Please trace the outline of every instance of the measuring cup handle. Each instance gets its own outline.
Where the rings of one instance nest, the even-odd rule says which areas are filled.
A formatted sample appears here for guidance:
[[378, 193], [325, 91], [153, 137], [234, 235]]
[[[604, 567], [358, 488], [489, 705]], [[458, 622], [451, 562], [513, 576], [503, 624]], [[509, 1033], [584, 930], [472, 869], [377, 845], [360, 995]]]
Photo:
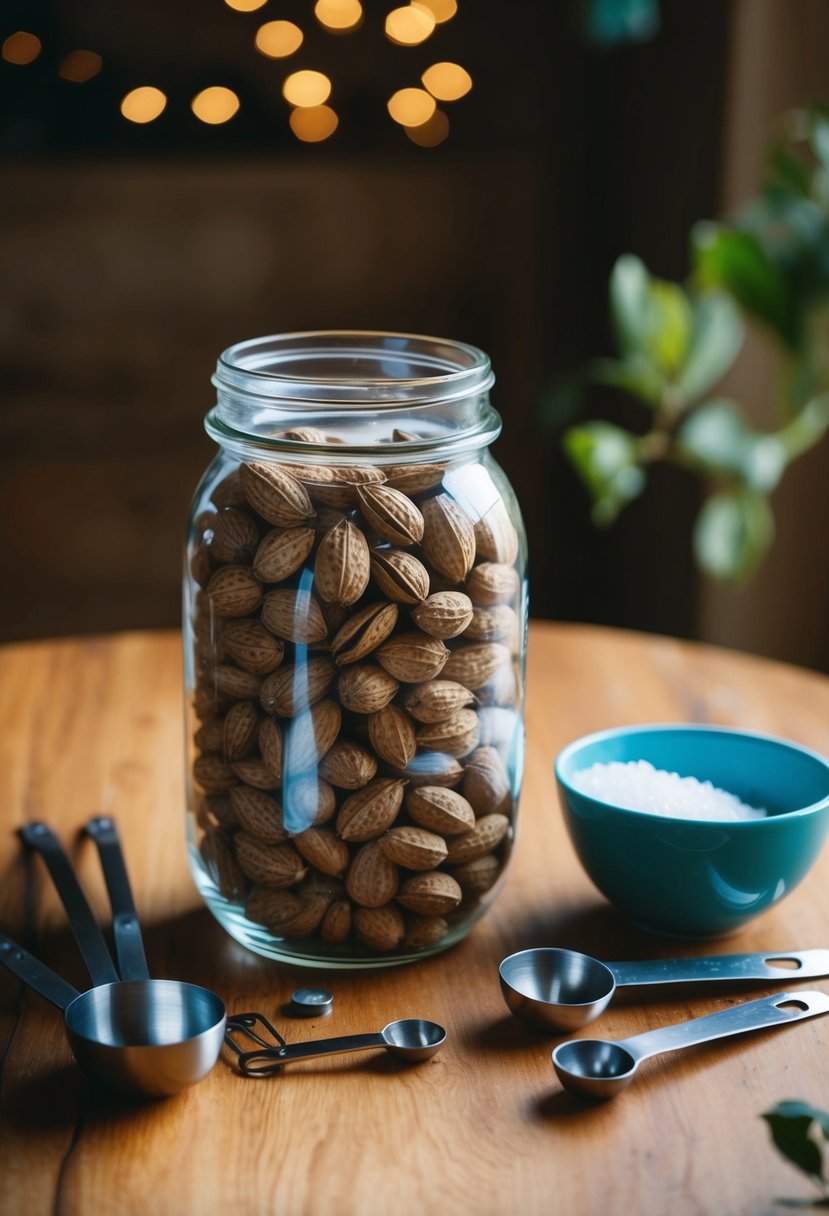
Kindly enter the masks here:
[[829, 1013], [829, 994], [818, 991], [795, 991], [740, 1004], [719, 1012], [619, 1041], [638, 1061], [650, 1056], [755, 1030], [774, 1027]]
[[79, 948], [94, 985], [118, 983], [118, 975], [101, 931], [77, 879], [71, 863], [56, 835], [45, 823], [27, 823], [20, 830], [20, 835], [27, 845], [42, 857], [65, 909]]
[[288, 1044], [284, 1046], [243, 1053], [239, 1058], [240, 1067], [249, 1072], [254, 1071], [260, 1060], [263, 1067], [322, 1057], [341, 1053], [385, 1047], [386, 1043], [381, 1033], [367, 1033], [305, 1042]]
[[0, 934], [0, 964], [24, 983], [63, 1011], [70, 1003], [80, 995], [77, 990], [10, 938]]
[[86, 832], [96, 843], [113, 913], [113, 934], [119, 971], [122, 980], [141, 980], [150, 978], [140, 926], [115, 822], [107, 816], [98, 816], [90, 820], [85, 827]]
[[781, 983], [789, 983], [795, 980], [829, 975], [829, 949], [800, 950], [678, 959], [614, 962], [606, 964], [613, 974], [619, 987], [642, 986], [686, 982], [733, 980], [769, 980]]

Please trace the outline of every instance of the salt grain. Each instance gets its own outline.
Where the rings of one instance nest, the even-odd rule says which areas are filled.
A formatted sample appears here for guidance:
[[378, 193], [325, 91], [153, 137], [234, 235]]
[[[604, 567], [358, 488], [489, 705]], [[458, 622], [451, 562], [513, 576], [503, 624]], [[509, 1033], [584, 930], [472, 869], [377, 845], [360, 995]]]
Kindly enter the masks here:
[[572, 785], [579, 791], [598, 800], [628, 809], [667, 817], [717, 822], [756, 819], [767, 816], [768, 810], [747, 805], [734, 795], [716, 787], [709, 781], [702, 782], [693, 777], [680, 777], [677, 773], [657, 769], [646, 760], [597, 764], [573, 774]]

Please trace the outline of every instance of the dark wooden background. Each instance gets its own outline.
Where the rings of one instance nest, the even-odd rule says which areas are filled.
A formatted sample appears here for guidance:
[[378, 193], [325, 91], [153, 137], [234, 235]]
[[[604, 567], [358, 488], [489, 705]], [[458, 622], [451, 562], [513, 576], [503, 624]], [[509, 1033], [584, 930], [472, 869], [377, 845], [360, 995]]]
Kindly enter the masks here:
[[[467, 2], [427, 51], [390, 51], [375, 39], [325, 42], [331, 74], [343, 63], [341, 132], [326, 146], [298, 146], [272, 114], [259, 77], [265, 69], [235, 42], [243, 15], [189, 1], [108, 6], [56, 0], [50, 4], [9, 5], [8, 28], [44, 23], [44, 55], [27, 70], [0, 63], [3, 168], [0, 309], [0, 544], [4, 569], [0, 637], [10, 638], [175, 624], [179, 610], [180, 549], [189, 496], [212, 451], [200, 424], [213, 396], [209, 378], [218, 352], [236, 340], [269, 332], [324, 327], [401, 329], [456, 337], [485, 347], [498, 374], [493, 399], [505, 422], [495, 453], [514, 482], [527, 519], [531, 548], [532, 609], [535, 615], [606, 622], [690, 636], [697, 632], [697, 582], [690, 558], [689, 525], [698, 501], [696, 485], [679, 474], [665, 474], [608, 534], [594, 532], [584, 493], [560, 455], [558, 433], [540, 418], [546, 389], [590, 355], [608, 350], [606, 276], [620, 251], [635, 250], [662, 276], [682, 276], [687, 269], [687, 231], [695, 219], [718, 212], [721, 137], [727, 96], [733, 8], [727, 0], [663, 0], [659, 34], [643, 44], [600, 48], [584, 40], [577, 4]], [[382, 115], [388, 88], [416, 80], [417, 59], [457, 58], [471, 69], [476, 88], [452, 110], [453, 137], [431, 152], [414, 147]], [[117, 117], [117, 97], [149, 78], [162, 41], [181, 48], [164, 59], [165, 71], [181, 73], [164, 130], [130, 128]], [[213, 132], [184, 117], [194, 88], [217, 78], [233, 83], [244, 99], [239, 119]], [[71, 45], [100, 46], [106, 68], [82, 104], [54, 83], [55, 56]], [[258, 22], [277, 13], [249, 14], [246, 38]]]

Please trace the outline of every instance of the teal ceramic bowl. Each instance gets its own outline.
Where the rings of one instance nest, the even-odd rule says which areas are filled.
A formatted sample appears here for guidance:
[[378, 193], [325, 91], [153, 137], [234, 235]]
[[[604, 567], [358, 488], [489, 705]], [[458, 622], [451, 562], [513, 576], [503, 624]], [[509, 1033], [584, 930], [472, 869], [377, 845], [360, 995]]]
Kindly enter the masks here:
[[[783, 739], [714, 726], [687, 725], [646, 725], [609, 730], [578, 739], [563, 749], [556, 760], [555, 771], [563, 814], [574, 848], [589, 877], [612, 904], [639, 926], [663, 935], [697, 938], [729, 935], [785, 897], [799, 884], [817, 858], [829, 827], [829, 763], [821, 755]], [[629, 810], [590, 797], [572, 787], [573, 775], [595, 764], [647, 760], [655, 767], [710, 782], [752, 805], [768, 808], [767, 817], [733, 822], [694, 821]]]

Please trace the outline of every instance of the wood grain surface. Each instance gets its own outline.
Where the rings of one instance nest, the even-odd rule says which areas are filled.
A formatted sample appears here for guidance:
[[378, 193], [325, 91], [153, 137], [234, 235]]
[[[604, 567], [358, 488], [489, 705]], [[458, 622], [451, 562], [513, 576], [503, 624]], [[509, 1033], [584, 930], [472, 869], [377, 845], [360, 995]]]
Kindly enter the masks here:
[[[636, 1086], [609, 1105], [580, 1107], [561, 1091], [550, 1064], [552, 1041], [530, 1033], [508, 1016], [498, 989], [497, 963], [512, 950], [540, 944], [573, 946], [606, 958], [672, 956], [679, 947], [631, 929], [609, 908], [582, 873], [562, 828], [550, 768], [560, 746], [586, 732], [616, 724], [662, 720], [715, 721], [775, 732], [829, 752], [829, 680], [814, 674], [745, 656], [653, 637], [575, 626], [535, 625], [531, 632], [528, 684], [528, 752], [518, 838], [511, 877], [495, 905], [467, 940], [445, 954], [409, 967], [363, 974], [301, 971], [258, 958], [228, 938], [200, 902], [187, 871], [184, 843], [179, 639], [173, 633], [20, 644], [0, 652], [0, 925], [79, 985], [83, 967], [41, 866], [22, 857], [14, 829], [33, 816], [51, 821], [70, 845], [94, 905], [106, 917], [104, 889], [92, 847], [77, 840], [77, 829], [95, 811], [115, 815], [124, 842], [153, 974], [198, 982], [221, 992], [231, 1010], [262, 1009], [290, 1040], [377, 1029], [397, 1017], [424, 1016], [448, 1027], [448, 1043], [430, 1062], [411, 1068], [385, 1055], [348, 1056], [295, 1066], [272, 1080], [242, 1080], [222, 1061], [201, 1085], [173, 1099], [142, 1106], [89, 1087], [73, 1064], [57, 1010], [0, 974], [0, 1212], [7, 1214], [247, 1214], [374, 1216], [427, 1212], [772, 1216], [778, 1195], [808, 1195], [808, 1185], [775, 1154], [760, 1114], [780, 1099], [799, 1097], [827, 1107], [826, 1065], [829, 1019], [700, 1049], [646, 1065]], [[825, 945], [829, 919], [829, 855], [825, 855], [796, 892], [745, 932], [712, 948], [722, 953]], [[611, 1039], [707, 1012], [769, 990], [757, 985], [737, 996], [733, 991], [617, 1001], [595, 1030]], [[293, 1021], [281, 1009], [294, 988], [311, 983], [333, 989], [334, 1012], [325, 1019]]]

